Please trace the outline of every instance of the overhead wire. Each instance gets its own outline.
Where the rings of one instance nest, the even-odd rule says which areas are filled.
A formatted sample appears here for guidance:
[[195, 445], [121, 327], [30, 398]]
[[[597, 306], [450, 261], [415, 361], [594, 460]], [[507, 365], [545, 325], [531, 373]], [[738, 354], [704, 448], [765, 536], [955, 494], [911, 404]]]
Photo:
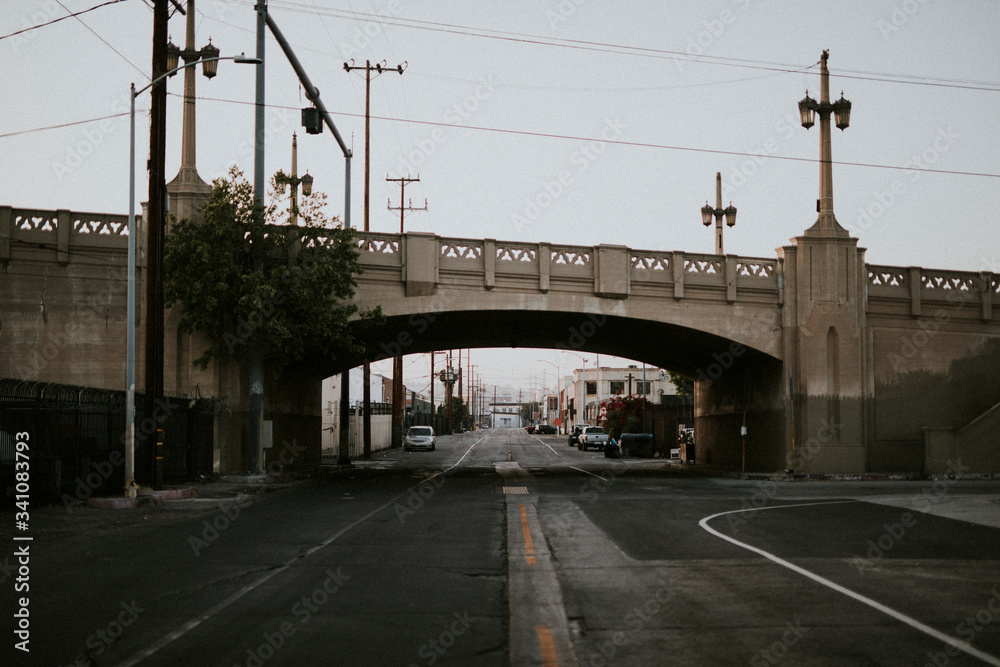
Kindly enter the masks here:
[[[86, 13], [90, 12], [108, 5], [119, 3], [125, 0], [109, 0], [100, 4], [78, 12], [71, 12], [66, 16], [58, 17], [52, 20], [32, 26], [27, 27], [5, 35], [0, 36], [0, 40], [15, 36], [20, 34], [51, 25], [69, 18], [74, 18]], [[68, 13], [69, 11], [66, 7], [59, 3]]]
[[[129, 115], [130, 112], [122, 112], [104, 116], [82, 120], [47, 126], [34, 128], [23, 130], [0, 134], [0, 139], [37, 132], [56, 129], [94, 122]], [[141, 112], [138, 109], [136, 113]]]
[[72, 14], [68, 8], [59, 0], [55, 0], [57, 4], [70, 14], [82, 25], [119, 56], [139, 72], [146, 80], [150, 80], [150, 76], [100, 35], [75, 14]]
[[[813, 66], [755, 59], [705, 54], [696, 55], [680, 51], [601, 42], [544, 36], [399, 17], [386, 17], [376, 14], [364, 14], [352, 10], [352, 19], [362, 15], [379, 21], [381, 25], [392, 25], [414, 29], [437, 31], [468, 36], [566, 48], [676, 60], [684, 62], [771, 70], [778, 72], [794, 72]], [[898, 74], [857, 70], [838, 69], [834, 74], [846, 78], [862, 79], [903, 84], [938, 86], [1000, 92], [1000, 82], [918, 75]], [[289, 11], [300, 12], [312, 11], [301, 3], [290, 0], [271, 0], [273, 6], [283, 7]], [[324, 12], [332, 16], [344, 16], [345, 11], [332, 8], [323, 8]], [[249, 4], [253, 0], [230, 0], [242, 4]]]
[[[761, 158], [759, 153], [658, 144], [649, 142], [638, 142], [551, 133], [468, 125], [458, 125], [451, 123], [371, 115], [372, 119], [458, 129], [551, 139], [582, 141], [599, 141], [606, 144], [645, 148]], [[840, 161], [833, 160], [832, 164], [838, 165], [967, 176], [1000, 178], [1000, 173], [994, 173], [936, 169], [921, 167]], [[767, 155], [768, 159], [815, 163], [821, 162], [818, 158], [775, 155]], [[199, 100], [212, 101], [254, 106], [254, 102], [198, 96]], [[364, 114], [347, 112], [329, 111], [332, 116], [364, 118]], [[294, 109], [298, 108], [284, 105], [269, 104], [265, 106], [286, 109]], [[177, 92], [168, 94], [180, 96]]]

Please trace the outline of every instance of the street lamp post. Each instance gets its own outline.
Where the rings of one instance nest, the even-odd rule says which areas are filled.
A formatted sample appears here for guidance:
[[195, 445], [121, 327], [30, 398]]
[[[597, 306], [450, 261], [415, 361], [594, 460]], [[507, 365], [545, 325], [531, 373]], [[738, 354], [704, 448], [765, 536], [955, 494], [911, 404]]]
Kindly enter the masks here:
[[557, 426], [557, 433], [558, 431], [558, 426], [561, 426], [562, 420], [561, 406], [560, 381], [560, 370], [558, 364], [550, 361], [538, 359], [537, 361], [555, 366], [557, 372], [556, 379], [557, 409], [557, 414], [560, 422]]
[[702, 221], [705, 226], [711, 226], [713, 217], [715, 218], [715, 255], [724, 255], [723, 244], [723, 230], [722, 221], [724, 216], [727, 226], [731, 227], [735, 226], [737, 209], [731, 204], [723, 210], [722, 205], [721, 180], [721, 173], [717, 171], [716, 186], [716, 205], [713, 209], [706, 200], [706, 205], [701, 209], [702, 215]]
[[291, 185], [291, 221], [293, 225], [297, 225], [298, 209], [298, 190], [300, 184], [302, 187], [302, 192], [303, 196], [309, 196], [312, 191], [312, 187], [314, 179], [308, 172], [300, 178], [297, 174], [297, 136], [293, 131], [291, 175], [279, 174], [275, 177], [278, 192], [284, 194], [286, 185]]
[[821, 56], [821, 94], [819, 102], [809, 97], [808, 90], [805, 98], [798, 103], [801, 125], [809, 130], [814, 124], [814, 114], [818, 112], [820, 117], [820, 195], [817, 203], [818, 219], [816, 223], [807, 233], [811, 232], [823, 235], [847, 235], [847, 231], [836, 221], [833, 208], [833, 185], [830, 116], [834, 115], [837, 128], [843, 130], [848, 128], [852, 104], [842, 96], [835, 102], [830, 103], [828, 59], [830, 51], [824, 50]]
[[135, 290], [136, 276], [135, 183], [135, 100], [137, 96], [169, 76], [180, 70], [195, 66], [200, 60], [203, 64], [203, 74], [208, 78], [215, 77], [218, 60], [232, 60], [237, 63], [254, 64], [260, 63], [260, 59], [243, 56], [218, 57], [218, 49], [209, 45], [215, 54], [188, 61], [183, 65], [177, 67], [177, 56], [168, 54], [168, 66], [172, 62], [174, 66], [142, 88], [137, 91], [134, 82], [130, 84], [130, 140], [128, 250], [127, 307], [126, 413], [125, 479], [127, 487], [134, 478], [135, 360]]
[[[577, 357], [583, 362], [583, 376], [584, 388], [582, 404], [583, 416], [583, 421], [586, 421], [586, 393], [587, 371], [587, 366], [588, 360], [577, 353], [567, 350], [561, 350], [561, 352], [565, 352]], [[567, 424], [567, 433], [569, 433], [569, 424]]]

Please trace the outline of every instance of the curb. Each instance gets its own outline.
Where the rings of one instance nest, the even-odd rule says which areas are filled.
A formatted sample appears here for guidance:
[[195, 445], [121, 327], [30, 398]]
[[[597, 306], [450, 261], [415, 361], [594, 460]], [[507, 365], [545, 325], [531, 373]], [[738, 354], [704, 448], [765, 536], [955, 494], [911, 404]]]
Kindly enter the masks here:
[[773, 473], [742, 473], [720, 470], [705, 470], [714, 476], [753, 481], [823, 482], [828, 481], [904, 481], [908, 482], [945, 480], [952, 481], [967, 481], [1000, 480], [1000, 474], [990, 473], [937, 474], [917, 473], [832, 473], [822, 474], [777, 472]]
[[138, 491], [138, 497], [144, 497], [148, 496], [162, 501], [192, 498], [198, 497], [197, 489], [190, 487], [186, 488], [148, 491]]
[[157, 491], [139, 491], [136, 498], [116, 497], [108, 497], [88, 498], [87, 507], [99, 509], [132, 509], [140, 507], [149, 507], [162, 505], [165, 501], [192, 498], [199, 496], [195, 488], [184, 488], [182, 489], [172, 489]]
[[89, 498], [86, 505], [91, 508], [104, 509], [130, 509], [140, 507], [161, 505], [163, 500], [150, 496], [132, 498], [117, 497], [107, 498]]

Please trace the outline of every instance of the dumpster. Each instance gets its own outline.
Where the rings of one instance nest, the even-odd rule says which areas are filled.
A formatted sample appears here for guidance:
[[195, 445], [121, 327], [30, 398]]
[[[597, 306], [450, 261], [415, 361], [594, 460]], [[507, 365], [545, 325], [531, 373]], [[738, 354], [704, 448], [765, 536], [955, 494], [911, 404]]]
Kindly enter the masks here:
[[621, 449], [623, 457], [641, 457], [652, 458], [654, 454], [654, 438], [653, 434], [645, 433], [623, 433], [620, 439]]

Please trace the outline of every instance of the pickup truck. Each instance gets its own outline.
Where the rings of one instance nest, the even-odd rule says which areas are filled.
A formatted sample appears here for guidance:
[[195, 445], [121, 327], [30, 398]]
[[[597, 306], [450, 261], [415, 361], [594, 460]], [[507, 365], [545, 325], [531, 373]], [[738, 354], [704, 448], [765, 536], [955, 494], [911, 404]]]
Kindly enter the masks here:
[[609, 441], [608, 435], [604, 432], [602, 427], [594, 426], [588, 426], [583, 428], [577, 439], [578, 445], [578, 449], [585, 451], [591, 447], [603, 450], [605, 446]]

